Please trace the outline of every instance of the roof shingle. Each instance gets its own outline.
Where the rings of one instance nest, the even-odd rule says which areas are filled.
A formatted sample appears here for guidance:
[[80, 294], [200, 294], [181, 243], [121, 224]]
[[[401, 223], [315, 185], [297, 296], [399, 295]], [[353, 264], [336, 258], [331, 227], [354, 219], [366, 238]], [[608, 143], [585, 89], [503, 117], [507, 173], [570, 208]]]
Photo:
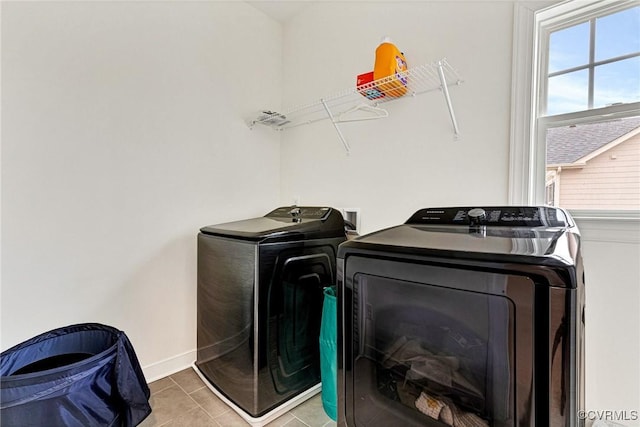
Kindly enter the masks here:
[[601, 122], [566, 126], [548, 129], [547, 137], [546, 164], [567, 164], [572, 163], [607, 144], [634, 130], [640, 126], [640, 117], [632, 117]]

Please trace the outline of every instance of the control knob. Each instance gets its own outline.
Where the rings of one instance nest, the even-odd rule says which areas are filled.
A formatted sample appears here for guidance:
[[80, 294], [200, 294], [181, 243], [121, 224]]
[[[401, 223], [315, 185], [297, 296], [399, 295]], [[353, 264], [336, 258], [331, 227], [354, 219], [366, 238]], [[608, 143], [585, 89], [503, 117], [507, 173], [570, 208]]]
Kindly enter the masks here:
[[301, 209], [298, 207], [293, 207], [289, 212], [289, 213], [292, 217], [292, 221], [295, 222], [300, 222], [303, 220], [300, 218], [299, 217], [301, 213]]
[[476, 208], [469, 210], [467, 213], [470, 223], [470, 225], [474, 226], [475, 225], [479, 225], [485, 221], [487, 217], [486, 215], [486, 211], [484, 209], [480, 208]]

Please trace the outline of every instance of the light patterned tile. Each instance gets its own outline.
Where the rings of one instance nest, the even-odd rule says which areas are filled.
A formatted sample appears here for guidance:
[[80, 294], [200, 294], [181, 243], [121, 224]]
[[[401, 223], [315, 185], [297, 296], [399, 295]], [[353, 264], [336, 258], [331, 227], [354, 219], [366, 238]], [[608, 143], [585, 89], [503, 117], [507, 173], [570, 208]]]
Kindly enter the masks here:
[[281, 427], [309, 427], [308, 425], [297, 418], [295, 417], [293, 417], [291, 421], [290, 421]]
[[199, 389], [205, 386], [205, 385], [197, 374], [193, 370], [192, 368], [188, 368], [171, 375], [170, 378], [178, 384], [185, 392], [190, 393]]
[[151, 394], [153, 394], [168, 388], [177, 384], [169, 377], [164, 377], [166, 378], [163, 378], [148, 384]]
[[150, 414], [143, 420], [137, 425], [140, 427], [157, 427], [161, 426], [161, 424], [157, 422], [157, 421], [154, 416], [153, 412]]
[[214, 418], [223, 414], [226, 412], [232, 410], [210, 390], [206, 387], [204, 387], [190, 394], [190, 395], [210, 416]]
[[327, 422], [332, 421], [326, 414], [322, 406], [321, 393], [320, 393], [290, 411], [293, 415], [311, 427], [323, 427]]
[[218, 425], [203, 409], [198, 407], [179, 416], [168, 423], [162, 426], [163, 427], [218, 427]]
[[246, 422], [243, 418], [234, 411], [230, 410], [221, 415], [213, 418], [221, 427], [246, 427], [251, 425]]
[[197, 407], [199, 405], [181, 389], [176, 385], [153, 394], [150, 399], [152, 410], [151, 414], [140, 424], [143, 427], [155, 427], [160, 426], [176, 418]]
[[288, 423], [293, 420], [297, 420], [296, 419], [290, 412], [288, 412], [283, 415], [272, 421], [265, 426], [266, 427], [281, 427], [286, 425], [290, 425]]
[[[230, 427], [249, 427], [248, 423], [208, 389], [192, 369], [188, 368], [175, 374], [153, 382], [149, 384], [152, 395], [150, 401], [153, 411], [139, 426], [143, 427], [209, 427], [213, 426]], [[322, 407], [321, 394], [318, 394], [270, 423], [266, 427], [336, 427], [336, 423], [327, 416]]]

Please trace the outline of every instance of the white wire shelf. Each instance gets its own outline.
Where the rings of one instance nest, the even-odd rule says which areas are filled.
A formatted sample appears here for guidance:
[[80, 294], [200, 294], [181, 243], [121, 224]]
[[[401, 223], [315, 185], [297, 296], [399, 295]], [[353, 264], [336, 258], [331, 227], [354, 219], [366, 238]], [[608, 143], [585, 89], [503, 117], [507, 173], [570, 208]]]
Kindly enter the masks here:
[[[433, 91], [443, 91], [456, 137], [460, 134], [449, 95], [448, 87], [459, 85], [463, 82], [451, 66], [443, 59], [434, 63], [413, 67], [397, 76], [392, 76], [370, 82], [363, 85], [338, 92], [312, 103], [301, 105], [279, 112], [265, 110], [255, 119], [248, 122], [251, 128], [257, 124], [264, 125], [277, 130], [285, 130], [327, 119], [331, 120], [348, 154], [351, 149], [341, 132], [338, 124], [348, 122], [376, 119], [388, 116], [388, 112], [379, 106], [385, 103]], [[406, 92], [401, 95], [402, 89], [398, 89], [398, 78], [406, 81]]]

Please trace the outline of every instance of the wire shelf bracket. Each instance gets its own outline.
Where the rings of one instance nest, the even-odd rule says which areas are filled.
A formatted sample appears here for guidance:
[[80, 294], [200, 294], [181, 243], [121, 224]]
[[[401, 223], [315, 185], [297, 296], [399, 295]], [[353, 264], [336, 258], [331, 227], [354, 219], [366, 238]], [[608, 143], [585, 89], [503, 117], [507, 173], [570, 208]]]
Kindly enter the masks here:
[[[452, 124], [455, 140], [460, 134], [448, 87], [461, 85], [463, 82], [457, 73], [448, 63], [445, 58], [433, 63], [414, 67], [396, 76], [385, 77], [354, 88], [347, 89], [309, 104], [297, 106], [282, 113], [268, 110], [263, 110], [258, 117], [248, 122], [249, 127], [253, 128], [256, 124], [267, 126], [280, 131], [289, 129], [323, 120], [329, 119], [334, 127], [348, 155], [350, 154], [350, 147], [338, 124], [382, 118], [388, 116], [387, 110], [379, 107], [385, 103], [438, 90], [442, 91]], [[406, 82], [406, 91], [399, 89], [398, 78]]]

